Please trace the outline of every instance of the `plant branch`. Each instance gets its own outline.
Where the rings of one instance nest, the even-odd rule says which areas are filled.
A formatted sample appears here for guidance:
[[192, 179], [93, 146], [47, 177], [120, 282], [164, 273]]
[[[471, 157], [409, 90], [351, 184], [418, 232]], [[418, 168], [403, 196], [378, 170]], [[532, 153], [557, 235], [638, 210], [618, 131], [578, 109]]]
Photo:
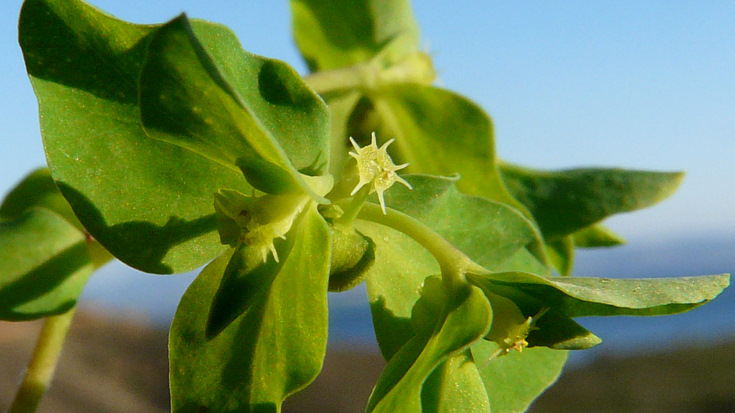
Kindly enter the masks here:
[[8, 413], [28, 413], [35, 412], [52, 378], [68, 331], [75, 313], [76, 306], [65, 313], [47, 318], [44, 323], [27, 369], [25, 376]]

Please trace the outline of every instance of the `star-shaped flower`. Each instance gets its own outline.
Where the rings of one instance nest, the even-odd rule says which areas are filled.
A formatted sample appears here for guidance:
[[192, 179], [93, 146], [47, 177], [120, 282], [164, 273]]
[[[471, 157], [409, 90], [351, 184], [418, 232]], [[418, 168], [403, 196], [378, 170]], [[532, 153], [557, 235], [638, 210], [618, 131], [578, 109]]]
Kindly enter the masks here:
[[356, 159], [359, 178], [359, 182], [350, 194], [355, 195], [364, 185], [372, 185], [370, 193], [377, 192], [383, 213], [387, 214], [383, 193], [392, 186], [395, 182], [399, 182], [408, 188], [412, 189], [411, 185], [395, 172], [408, 166], [410, 164], [395, 165], [387, 152], [387, 147], [396, 139], [391, 139], [379, 148], [377, 144], [375, 133], [373, 131], [371, 145], [361, 148], [351, 136], [350, 140], [356, 152], [349, 152], [349, 155]]

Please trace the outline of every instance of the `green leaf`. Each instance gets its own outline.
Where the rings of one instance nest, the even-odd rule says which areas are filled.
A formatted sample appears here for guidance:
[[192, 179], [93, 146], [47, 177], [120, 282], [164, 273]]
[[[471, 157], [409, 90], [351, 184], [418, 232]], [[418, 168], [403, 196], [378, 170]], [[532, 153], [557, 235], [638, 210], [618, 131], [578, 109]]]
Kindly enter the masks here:
[[[415, 188], [411, 191], [401, 186], [394, 186], [384, 194], [387, 205], [399, 211], [410, 215], [432, 228], [475, 261], [487, 268], [497, 268], [527, 244], [537, 239], [538, 235], [529, 221], [516, 211], [502, 204], [485, 199], [460, 193], [456, 187], [456, 179], [416, 175], [404, 177]], [[355, 225], [359, 231], [372, 239], [376, 245], [376, 260], [366, 279], [377, 339], [384, 356], [388, 359], [413, 335], [412, 328], [406, 326], [412, 309], [418, 298], [418, 289], [427, 275], [439, 273], [439, 268], [432, 256], [413, 240], [393, 230], [376, 224], [360, 221]]]
[[620, 236], [604, 226], [600, 224], [596, 224], [577, 231], [572, 234], [574, 247], [585, 248], [612, 247], [625, 244], [625, 240]]
[[479, 106], [465, 98], [452, 92], [434, 87], [414, 84], [392, 86], [371, 98], [386, 130], [378, 136], [385, 140], [395, 137], [396, 141], [391, 147], [393, 157], [396, 163], [409, 163], [408, 172], [448, 176], [458, 174], [461, 178], [457, 185], [462, 192], [487, 198], [508, 204], [521, 211], [525, 211], [524, 207], [514, 199], [506, 189], [496, 167], [493, 126], [490, 118]]
[[0, 220], [14, 220], [18, 219], [31, 207], [40, 207], [48, 209], [55, 212], [82, 231], [81, 225], [68, 204], [55, 185], [47, 168], [39, 168], [29, 174], [12, 190], [8, 193], [0, 206]]
[[500, 169], [504, 180], [510, 192], [531, 211], [546, 239], [551, 240], [572, 234], [598, 222], [613, 214], [632, 211], [650, 206], [670, 196], [678, 186], [683, 178], [683, 174], [676, 172], [668, 173], [614, 169], [577, 169], [557, 171], [542, 171], [529, 169], [503, 163]]
[[480, 367], [480, 373], [485, 383], [492, 412], [499, 413], [524, 412], [544, 390], [555, 382], [561, 371], [566, 360], [567, 352], [541, 347], [529, 348], [519, 352], [512, 352], [504, 356], [498, 357], [486, 362], [498, 349], [498, 344], [482, 340], [472, 345], [472, 352], [477, 363]]
[[182, 148], [149, 138], [142, 129], [138, 104], [138, 80], [149, 37], [156, 30], [155, 26], [129, 24], [115, 19], [77, 0], [26, 0], [21, 11], [19, 36], [29, 75], [38, 99], [45, 149], [51, 172], [59, 188], [86, 229], [113, 254], [127, 264], [148, 272], [165, 273], [189, 271], [204, 264], [222, 252], [225, 247], [219, 243], [212, 201], [213, 192], [220, 188], [231, 188], [247, 194], [251, 189], [240, 173]]
[[247, 309], [212, 338], [207, 333], [214, 299], [233, 255], [233, 249], [208, 265], [191, 285], [182, 299], [172, 325], [169, 342], [171, 371], [172, 410], [176, 412], [227, 411], [259, 412], [278, 412], [284, 398], [309, 384], [320, 371], [326, 349], [327, 331], [327, 287], [329, 267], [329, 234], [326, 224], [312, 204], [286, 238], [292, 245], [274, 274], [250, 278]]
[[294, 69], [284, 62], [251, 54], [244, 50], [234, 34], [224, 26], [193, 20], [192, 25], [197, 39], [206, 47], [207, 52], [217, 66], [219, 72], [241, 99], [241, 102], [260, 123], [284, 151], [292, 165], [301, 173], [312, 176], [325, 174], [329, 168], [330, 125], [329, 110], [321, 98], [307, 87], [300, 76]]
[[507, 272], [478, 275], [467, 275], [470, 281], [484, 289], [496, 292], [512, 299], [516, 296], [527, 296], [537, 300], [539, 306], [559, 310], [569, 317], [623, 315], [647, 316], [673, 314], [690, 310], [713, 299], [729, 285], [729, 274], [693, 277], [642, 279], [626, 279], [563, 277], [544, 277], [522, 272]]
[[301, 53], [312, 71], [323, 70], [350, 66], [370, 60], [384, 49], [388, 44], [392, 44], [390, 53], [386, 56], [386, 63], [391, 63], [417, 50], [419, 46], [418, 28], [412, 13], [409, 0], [361, 0], [350, 2], [327, 2], [312, 0], [291, 0], [294, 37]]
[[64, 313], [74, 306], [94, 268], [87, 247], [85, 236], [64, 218], [53, 211], [43, 208], [32, 208], [15, 220], [0, 221], [0, 319], [14, 321], [29, 320]]
[[434, 371], [424, 383], [422, 390], [422, 413], [454, 413], [477, 412], [490, 412], [490, 406], [484, 384], [472, 356], [472, 352], [468, 349], [460, 353], [451, 356], [438, 367]]
[[[89, 255], [95, 269], [101, 267], [114, 257], [88, 234], [86, 230], [79, 221], [68, 203], [58, 190], [47, 168], [39, 168], [28, 175], [14, 188], [9, 192], [0, 206], [0, 221], [9, 220], [20, 220], [27, 211], [34, 208], [43, 208], [54, 212], [65, 219], [69, 223], [75, 227], [84, 235]], [[32, 248], [44, 248], [44, 245], [36, 245]]]
[[368, 272], [366, 282], [375, 334], [381, 351], [386, 360], [390, 360], [402, 346], [415, 335], [410, 322], [411, 310], [419, 298], [419, 288], [427, 274], [436, 274], [440, 272], [438, 265], [431, 254], [409, 237], [392, 229], [371, 223], [358, 221], [354, 225], [359, 231], [372, 239], [375, 243], [375, 262]]
[[409, 189], [404, 186], [396, 185], [385, 193], [386, 204], [394, 209], [414, 217], [430, 227], [476, 262], [488, 269], [494, 269], [501, 265], [519, 249], [531, 243], [540, 242], [540, 238], [531, 221], [527, 219], [518, 211], [504, 204], [481, 197], [469, 195], [460, 192], [462, 179], [439, 177], [424, 175], [409, 175], [404, 178], [412, 185], [413, 189]]
[[[427, 321], [434, 321], [425, 328], [419, 327], [420, 331], [390, 360], [378, 381], [368, 403], [367, 412], [422, 412], [422, 389], [424, 382], [441, 363], [451, 356], [459, 353], [487, 332], [491, 319], [491, 310], [488, 302], [480, 290], [474, 287], [461, 291], [457, 297], [447, 297], [438, 278], [428, 278], [423, 288], [422, 299], [416, 303], [415, 316]], [[426, 296], [431, 294], [444, 296], [439, 298]]]
[[[284, 63], [254, 56], [244, 51], [232, 33], [224, 27], [203, 23], [196, 24], [193, 29], [184, 15], [164, 25], [152, 36], [141, 74], [141, 116], [147, 132], [153, 137], [188, 149], [234, 170], [242, 170], [250, 183], [258, 189], [271, 193], [283, 193], [299, 187], [309, 190], [297, 171], [297, 167], [311, 174], [323, 173], [328, 167], [328, 149], [329, 129], [327, 108], [321, 100], [305, 86], [298, 75]], [[211, 56], [198, 36], [207, 40], [206, 46], [215, 52]], [[288, 156], [293, 154], [296, 167]]]

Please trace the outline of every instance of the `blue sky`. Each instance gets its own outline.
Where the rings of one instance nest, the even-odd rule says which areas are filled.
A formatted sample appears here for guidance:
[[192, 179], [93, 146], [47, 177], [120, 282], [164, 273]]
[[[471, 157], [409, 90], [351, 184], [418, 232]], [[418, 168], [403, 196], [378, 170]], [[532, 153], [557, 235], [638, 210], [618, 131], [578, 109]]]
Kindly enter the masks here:
[[[431, 52], [440, 77], [440, 85], [470, 97], [486, 109], [495, 121], [497, 154], [508, 161], [541, 168], [562, 168], [584, 166], [619, 166], [628, 168], [687, 171], [687, 177], [678, 193], [660, 206], [609, 220], [609, 225], [632, 240], [735, 232], [735, 174], [732, 170], [735, 148], [735, 2], [642, 1], [638, 2], [507, 2], [426, 0], [413, 2], [427, 50]], [[123, 19], [141, 23], [160, 23], [185, 10], [189, 15], [223, 23], [234, 29], [248, 51], [288, 61], [303, 73], [305, 69], [290, 38], [288, 1], [193, 1], [94, 0], [90, 2]], [[35, 102], [17, 44], [16, 21], [22, 0], [3, 0], [0, 6], [0, 59], [3, 63], [0, 94], [0, 193], [5, 193], [30, 170], [44, 163]]]

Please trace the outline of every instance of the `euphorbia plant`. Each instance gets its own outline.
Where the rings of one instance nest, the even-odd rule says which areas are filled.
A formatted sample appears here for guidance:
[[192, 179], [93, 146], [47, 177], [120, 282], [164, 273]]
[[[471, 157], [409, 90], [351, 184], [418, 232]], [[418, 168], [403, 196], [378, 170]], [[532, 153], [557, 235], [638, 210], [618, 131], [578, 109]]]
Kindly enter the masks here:
[[181, 16], [161, 25], [137, 25], [119, 21], [78, 0], [25, 0], [20, 19], [20, 41], [38, 101], [48, 168], [35, 171], [8, 195], [0, 210], [0, 313], [6, 321], [50, 317], [13, 411], [33, 410], [48, 379], [32, 367], [55, 358], [77, 298], [90, 273], [113, 257], [139, 270], [160, 274], [182, 273], [206, 265], [183, 296], [171, 328], [169, 345], [172, 406], [173, 412], [279, 411], [285, 398], [307, 386], [320, 372], [327, 342], [327, 291], [344, 291], [366, 281], [377, 340], [387, 364], [368, 402], [368, 412], [469, 411], [523, 411], [560, 374], [568, 350], [587, 349], [602, 341], [572, 319], [583, 316], [662, 315], [685, 311], [712, 300], [729, 284], [729, 275], [640, 280], [570, 277], [574, 248], [617, 245], [621, 239], [600, 224], [607, 216], [648, 206], [672, 193], [682, 174], [606, 169], [539, 171], [502, 163], [494, 155], [492, 123], [482, 109], [464, 97], [432, 85], [434, 74], [430, 58], [418, 48], [418, 29], [407, 2], [291, 0], [295, 39], [312, 73], [302, 78], [288, 64], [247, 53], [226, 27]]

